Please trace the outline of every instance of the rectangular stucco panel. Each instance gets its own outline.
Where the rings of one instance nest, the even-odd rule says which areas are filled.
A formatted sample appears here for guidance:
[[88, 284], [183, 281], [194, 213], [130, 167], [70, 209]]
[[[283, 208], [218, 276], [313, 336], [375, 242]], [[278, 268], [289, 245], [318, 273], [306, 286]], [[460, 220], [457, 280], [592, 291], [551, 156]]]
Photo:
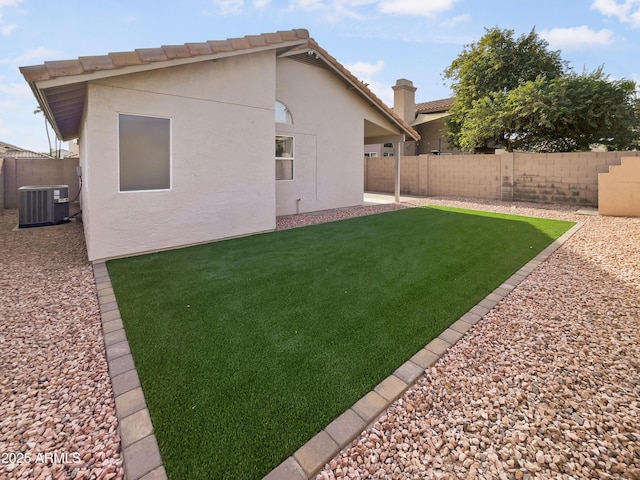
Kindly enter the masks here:
[[292, 115], [293, 124], [277, 124], [277, 133], [293, 135], [296, 140], [295, 177], [294, 181], [280, 181], [276, 183], [277, 203], [277, 214], [282, 215], [362, 204], [363, 183], [364, 118], [377, 116], [375, 111], [334, 75], [331, 71], [285, 58], [278, 60], [276, 98], [287, 106]]
[[[89, 84], [86, 125], [82, 133], [83, 153], [87, 157], [85, 202], [88, 208], [87, 244], [90, 260], [101, 259], [175, 247], [268, 230], [275, 228], [275, 211], [273, 141], [275, 130], [274, 123], [275, 59], [273, 51], [101, 80]], [[172, 140], [171, 189], [166, 191], [119, 192], [117, 113], [155, 116], [171, 118]]]

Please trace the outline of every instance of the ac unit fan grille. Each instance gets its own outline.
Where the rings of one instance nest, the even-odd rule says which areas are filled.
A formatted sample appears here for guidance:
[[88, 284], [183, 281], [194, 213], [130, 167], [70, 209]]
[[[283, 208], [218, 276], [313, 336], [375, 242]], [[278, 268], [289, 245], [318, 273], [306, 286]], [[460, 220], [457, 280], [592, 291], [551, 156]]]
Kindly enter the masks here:
[[19, 228], [52, 225], [68, 221], [69, 212], [68, 205], [68, 186], [43, 186], [41, 187], [20, 187], [19, 192]]

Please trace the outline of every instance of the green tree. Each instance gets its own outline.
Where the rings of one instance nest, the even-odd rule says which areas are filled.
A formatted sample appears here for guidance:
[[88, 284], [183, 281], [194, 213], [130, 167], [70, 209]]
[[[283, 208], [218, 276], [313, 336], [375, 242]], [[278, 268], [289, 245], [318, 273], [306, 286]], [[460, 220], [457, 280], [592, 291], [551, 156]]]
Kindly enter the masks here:
[[447, 120], [449, 144], [468, 151], [480, 146], [502, 146], [508, 150], [545, 151], [568, 151], [587, 150], [594, 144], [603, 145], [610, 149], [626, 149], [636, 147], [638, 138], [638, 106], [635, 83], [629, 80], [611, 81], [600, 68], [591, 73], [575, 74], [561, 58], [559, 51], [549, 51], [547, 43], [539, 38], [534, 30], [514, 40], [513, 31], [494, 28], [487, 31], [480, 41], [466, 47], [444, 73], [456, 95], [456, 101]]

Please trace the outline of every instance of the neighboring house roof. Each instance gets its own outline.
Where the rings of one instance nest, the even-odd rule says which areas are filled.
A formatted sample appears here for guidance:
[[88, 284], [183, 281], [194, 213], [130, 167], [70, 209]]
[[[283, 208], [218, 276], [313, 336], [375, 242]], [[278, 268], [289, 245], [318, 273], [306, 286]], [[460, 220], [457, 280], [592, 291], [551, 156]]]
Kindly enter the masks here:
[[110, 53], [106, 55], [81, 57], [71, 60], [52, 61], [39, 65], [20, 67], [21, 71], [58, 136], [64, 141], [78, 137], [84, 107], [88, 81], [96, 79], [138, 72], [268, 50], [275, 50], [278, 56], [307, 54], [309, 63], [320, 62], [332, 70], [351, 88], [400, 128], [402, 133], [415, 140], [419, 139], [419, 135], [351, 73], [317, 44], [304, 28], [222, 40], [154, 48], [143, 48], [127, 52]]
[[53, 157], [45, 154], [38, 153], [28, 150], [0, 141], [0, 156], [3, 156], [15, 158], [44, 158], [49, 159]]
[[416, 114], [430, 114], [434, 113], [447, 112], [453, 105], [455, 101], [455, 97], [448, 98], [442, 99], [426, 102], [416, 104]]
[[416, 116], [415, 120], [410, 125], [414, 127], [431, 122], [435, 120], [449, 116], [449, 111], [455, 101], [455, 97], [442, 99], [426, 102], [416, 104], [415, 108]]
[[419, 113], [416, 118], [411, 124], [412, 128], [413, 127], [424, 124], [442, 118], [449, 116], [449, 112], [438, 112], [436, 113]]

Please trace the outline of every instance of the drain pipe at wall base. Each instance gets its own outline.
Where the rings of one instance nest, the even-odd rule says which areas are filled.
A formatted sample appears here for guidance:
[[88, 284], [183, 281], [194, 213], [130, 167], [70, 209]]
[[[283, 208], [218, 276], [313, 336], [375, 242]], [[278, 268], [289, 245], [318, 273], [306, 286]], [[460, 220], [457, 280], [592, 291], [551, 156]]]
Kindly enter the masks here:
[[298, 216], [300, 213], [300, 204], [301, 198], [298, 198], [296, 201], [296, 209]]

